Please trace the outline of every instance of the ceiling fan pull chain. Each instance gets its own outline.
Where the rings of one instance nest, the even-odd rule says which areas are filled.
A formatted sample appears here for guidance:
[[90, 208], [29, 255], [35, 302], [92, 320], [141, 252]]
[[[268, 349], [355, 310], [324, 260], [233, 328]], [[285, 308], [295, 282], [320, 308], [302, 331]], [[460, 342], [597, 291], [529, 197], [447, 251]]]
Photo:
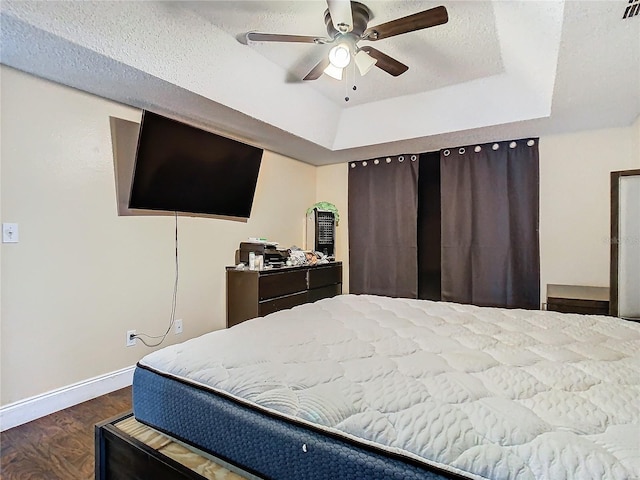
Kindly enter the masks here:
[[346, 75], [345, 76], [345, 102], [348, 102], [350, 99], [348, 89], [350, 73], [350, 71], [349, 64], [345, 70]]
[[[345, 100], [347, 103], [350, 99], [349, 94], [349, 68], [346, 68], [345, 89]], [[353, 80], [353, 84], [351, 88], [354, 92], [357, 91], [356, 78], [357, 80], [356, 72], [356, 68], [355, 64], [351, 64], [352, 76]]]

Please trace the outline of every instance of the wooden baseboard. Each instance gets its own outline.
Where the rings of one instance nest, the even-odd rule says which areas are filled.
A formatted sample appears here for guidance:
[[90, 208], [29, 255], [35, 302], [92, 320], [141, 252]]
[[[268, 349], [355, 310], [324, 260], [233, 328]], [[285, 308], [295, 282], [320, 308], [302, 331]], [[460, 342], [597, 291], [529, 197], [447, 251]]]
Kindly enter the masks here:
[[0, 432], [83, 402], [128, 386], [132, 384], [133, 372], [136, 366], [131, 366], [122, 369], [92, 378], [16, 402], [0, 407]]

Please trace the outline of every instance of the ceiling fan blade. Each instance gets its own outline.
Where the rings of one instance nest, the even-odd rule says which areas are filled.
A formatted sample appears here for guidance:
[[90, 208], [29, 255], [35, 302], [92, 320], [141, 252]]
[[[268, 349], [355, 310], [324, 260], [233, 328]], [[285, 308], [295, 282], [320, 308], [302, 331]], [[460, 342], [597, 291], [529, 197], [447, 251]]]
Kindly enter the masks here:
[[322, 44], [329, 43], [333, 40], [320, 37], [298, 35], [276, 34], [253, 32], [248, 32], [246, 35], [246, 39], [250, 41], [261, 42], [281, 42], [304, 43]]
[[315, 80], [319, 78], [323, 73], [326, 68], [330, 63], [326, 54], [321, 61], [302, 79], [305, 80]]
[[404, 17], [369, 28], [363, 33], [362, 38], [367, 40], [374, 41], [414, 31], [447, 23], [448, 19], [448, 14], [445, 6], [440, 6], [428, 10]]
[[389, 56], [370, 46], [364, 46], [360, 48], [373, 58], [377, 60], [375, 66], [396, 77], [407, 71], [409, 67]]
[[334, 28], [338, 31], [343, 33], [350, 32], [353, 28], [352, 8], [350, 0], [327, 0], [328, 8]]

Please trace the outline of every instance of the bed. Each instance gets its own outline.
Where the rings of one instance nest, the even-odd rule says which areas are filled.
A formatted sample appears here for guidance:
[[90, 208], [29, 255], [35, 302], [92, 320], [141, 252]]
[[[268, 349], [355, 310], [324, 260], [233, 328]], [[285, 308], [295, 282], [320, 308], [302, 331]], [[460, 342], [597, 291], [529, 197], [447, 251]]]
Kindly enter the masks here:
[[226, 461], [259, 478], [288, 479], [431, 479], [454, 478], [479, 479], [640, 479], [640, 324], [610, 317], [524, 310], [514, 310], [365, 295], [344, 295], [278, 312], [153, 352], [137, 363], [132, 391], [135, 419]]

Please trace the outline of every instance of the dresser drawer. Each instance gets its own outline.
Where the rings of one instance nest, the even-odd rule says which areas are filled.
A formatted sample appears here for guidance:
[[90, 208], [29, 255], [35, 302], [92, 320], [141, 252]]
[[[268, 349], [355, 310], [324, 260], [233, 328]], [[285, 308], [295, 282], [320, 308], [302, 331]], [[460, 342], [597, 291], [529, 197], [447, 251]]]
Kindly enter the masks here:
[[302, 292], [273, 299], [266, 300], [259, 303], [258, 312], [258, 316], [264, 316], [277, 311], [294, 307], [295, 306], [303, 304], [307, 302], [307, 291]]
[[329, 266], [319, 266], [310, 268], [308, 272], [309, 278], [309, 288], [312, 289], [322, 287], [324, 286], [337, 284], [342, 282], [342, 265], [331, 265]]
[[307, 290], [307, 274], [306, 270], [297, 270], [295, 271], [290, 271], [266, 274], [259, 277], [259, 299], [260, 301], [276, 297], [279, 297], [290, 294]]
[[342, 293], [342, 285], [340, 282], [339, 284], [329, 285], [327, 286], [309, 290], [308, 293], [308, 302], [311, 303], [321, 299], [333, 297]]

